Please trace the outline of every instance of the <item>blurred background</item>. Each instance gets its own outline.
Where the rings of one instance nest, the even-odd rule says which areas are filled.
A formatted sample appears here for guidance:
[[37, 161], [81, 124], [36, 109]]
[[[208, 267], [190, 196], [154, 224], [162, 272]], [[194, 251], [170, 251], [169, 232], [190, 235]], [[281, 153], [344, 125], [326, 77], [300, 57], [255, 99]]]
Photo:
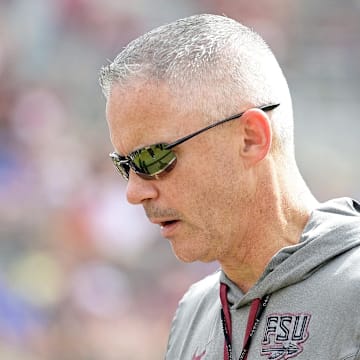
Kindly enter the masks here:
[[112, 59], [128, 41], [158, 25], [193, 14], [207, 12], [228, 15], [257, 30], [272, 47], [288, 78], [294, 100], [297, 158], [305, 179], [321, 201], [338, 196], [360, 197], [359, 133], [358, 107], [360, 103], [360, 0], [274, 0], [270, 1], [226, 0], [0, 0], [0, 359], [11, 360], [153, 360], [163, 358], [170, 324], [179, 299], [190, 284], [216, 269], [217, 264], [182, 264], [175, 259], [166, 240], [160, 238], [157, 227], [148, 224], [141, 208], [131, 207], [125, 203], [124, 184], [107, 157], [111, 149], [104, 114], [105, 101], [97, 84], [98, 70], [108, 59]]

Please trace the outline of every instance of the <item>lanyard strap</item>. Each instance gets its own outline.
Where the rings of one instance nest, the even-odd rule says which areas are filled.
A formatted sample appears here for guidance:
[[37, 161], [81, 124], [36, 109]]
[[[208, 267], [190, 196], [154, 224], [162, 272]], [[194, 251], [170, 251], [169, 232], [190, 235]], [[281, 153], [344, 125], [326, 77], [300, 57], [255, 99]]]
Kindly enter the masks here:
[[[266, 295], [261, 299], [255, 299], [252, 301], [248, 319], [246, 331], [244, 339], [243, 348], [239, 358], [239, 360], [246, 360], [249, 349], [253, 338], [255, 334], [265, 309], [269, 301], [270, 295]], [[221, 283], [220, 288], [220, 298], [222, 306], [221, 311], [221, 317], [222, 325], [224, 336], [224, 360], [233, 360], [232, 343], [231, 337], [232, 337], [231, 315], [229, 305], [227, 299], [227, 292], [228, 288], [226, 284]]]

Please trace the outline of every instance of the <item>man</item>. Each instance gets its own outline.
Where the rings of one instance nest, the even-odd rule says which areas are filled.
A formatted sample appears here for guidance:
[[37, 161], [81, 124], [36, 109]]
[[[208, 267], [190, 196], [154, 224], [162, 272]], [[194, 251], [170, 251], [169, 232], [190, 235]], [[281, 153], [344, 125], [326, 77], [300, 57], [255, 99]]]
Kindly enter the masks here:
[[222, 269], [191, 287], [181, 301], [174, 319], [169, 339], [166, 358], [170, 360], [221, 359], [348, 359], [360, 359], [360, 205], [347, 197], [319, 204], [305, 184], [296, 165], [293, 146], [293, 119], [291, 99], [285, 78], [274, 56], [260, 36], [232, 19], [213, 15], [198, 15], [179, 20], [151, 31], [130, 43], [111, 64], [101, 69], [100, 82], [107, 101], [106, 111], [112, 144], [116, 150], [110, 157], [127, 182], [127, 198], [130, 203], [142, 205], [150, 221], [159, 225], [162, 235], [169, 240], [177, 257], [186, 262], [199, 260], [205, 262], [218, 261]]

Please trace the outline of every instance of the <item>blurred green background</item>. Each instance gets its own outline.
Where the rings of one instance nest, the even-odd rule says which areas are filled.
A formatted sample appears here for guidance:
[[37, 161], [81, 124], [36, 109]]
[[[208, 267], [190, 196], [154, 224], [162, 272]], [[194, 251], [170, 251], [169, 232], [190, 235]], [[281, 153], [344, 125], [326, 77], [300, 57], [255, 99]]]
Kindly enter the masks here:
[[11, 360], [153, 360], [163, 358], [170, 322], [180, 297], [190, 284], [216, 268], [216, 264], [181, 264], [174, 257], [166, 240], [160, 238], [157, 227], [148, 224], [141, 208], [131, 207], [125, 203], [124, 184], [107, 157], [111, 149], [104, 114], [105, 101], [97, 84], [98, 71], [107, 59], [112, 59], [129, 40], [158, 25], [193, 14], [207, 12], [228, 15], [254, 28], [267, 40], [277, 56], [288, 78], [294, 101], [297, 155], [300, 167], [309, 185], [320, 200], [346, 195], [360, 198], [359, 134], [360, 74], [360, 1], [310, 0], [237, 1], [223, 0], [102, 0], [0, 0], [0, 359]]

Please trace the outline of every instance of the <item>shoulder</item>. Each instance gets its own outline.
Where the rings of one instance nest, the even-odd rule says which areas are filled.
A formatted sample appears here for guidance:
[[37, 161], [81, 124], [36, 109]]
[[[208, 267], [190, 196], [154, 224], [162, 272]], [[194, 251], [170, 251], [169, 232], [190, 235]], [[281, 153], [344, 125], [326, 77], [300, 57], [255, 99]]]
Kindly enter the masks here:
[[327, 294], [332, 297], [335, 302], [336, 298], [340, 302], [344, 303], [344, 296], [346, 296], [348, 300], [353, 301], [360, 297], [360, 246], [356, 246], [340, 255], [333, 258], [323, 265], [319, 271], [319, 277], [315, 277], [321, 280], [321, 288], [326, 289]]
[[215, 300], [218, 300], [219, 294], [220, 269], [214, 273], [191, 285], [187, 292], [183, 296], [179, 303], [179, 308], [185, 311], [188, 307], [193, 308], [201, 303], [204, 305], [204, 303], [211, 303]]
[[220, 274], [221, 272], [222, 271], [218, 270], [213, 273], [207, 276], [199, 281], [195, 283], [190, 286], [188, 291], [186, 292], [184, 296], [193, 297], [197, 297], [214, 290], [219, 288]]
[[[329, 264], [333, 271], [332, 270], [333, 277], [338, 278], [342, 281], [346, 281], [344, 285], [350, 284], [349, 285], [353, 284], [354, 281], [358, 283], [360, 282], [360, 245], [359, 245], [344, 253], [335, 259]], [[360, 290], [360, 286], [358, 289]]]
[[214, 330], [219, 314], [220, 305], [219, 294], [220, 271], [217, 271], [192, 285], [185, 294], [180, 301], [173, 320], [168, 341], [167, 356], [166, 358], [173, 359], [176, 353], [177, 358], [190, 358], [200, 343], [204, 346], [213, 340], [214, 334]]
[[188, 328], [191, 324], [198, 323], [205, 318], [213, 311], [219, 308], [220, 304], [219, 299], [219, 293], [220, 269], [218, 271], [193, 284], [184, 295], [180, 301], [173, 320], [171, 334], [174, 335], [178, 329], [184, 328], [184, 324]]

